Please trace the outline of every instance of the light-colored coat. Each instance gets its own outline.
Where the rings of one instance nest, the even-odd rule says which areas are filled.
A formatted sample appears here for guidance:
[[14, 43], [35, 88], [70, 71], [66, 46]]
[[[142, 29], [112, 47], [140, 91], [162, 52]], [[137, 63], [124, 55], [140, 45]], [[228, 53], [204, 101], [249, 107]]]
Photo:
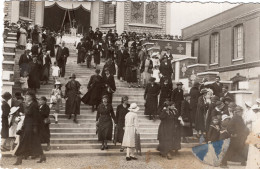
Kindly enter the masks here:
[[136, 113], [130, 111], [130, 112], [126, 114], [125, 119], [125, 132], [124, 134], [122, 146], [125, 147], [129, 147], [134, 148], [135, 146], [135, 135], [136, 131], [138, 131], [139, 130], [138, 117]]

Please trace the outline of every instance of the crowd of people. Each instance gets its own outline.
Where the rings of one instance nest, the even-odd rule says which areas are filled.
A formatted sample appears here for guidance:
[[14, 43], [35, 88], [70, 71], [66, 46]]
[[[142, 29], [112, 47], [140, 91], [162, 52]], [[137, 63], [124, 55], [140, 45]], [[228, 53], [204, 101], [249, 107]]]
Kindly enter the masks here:
[[[62, 98], [65, 98], [65, 113], [70, 120], [74, 114], [74, 122], [78, 123], [77, 117], [80, 113], [80, 102], [92, 106], [92, 112], [97, 111], [96, 117], [98, 141], [102, 141], [101, 150], [108, 149], [107, 143], [112, 139], [114, 124], [116, 128], [115, 141], [121, 143], [121, 152], [126, 148], [126, 160], [136, 160], [133, 148], [135, 147], [136, 137], [139, 133], [138, 114], [139, 107], [136, 103], [128, 104], [128, 96], [122, 97], [122, 102], [117, 108], [115, 113], [113, 109], [113, 94], [116, 90], [114, 75], [120, 80], [128, 82], [129, 88], [136, 87], [144, 87], [145, 110], [144, 114], [148, 116], [150, 120], [158, 118], [161, 120], [158, 131], [159, 144], [158, 149], [163, 157], [172, 158], [172, 152], [178, 153], [181, 148], [181, 141], [188, 142], [187, 137], [193, 137], [193, 128], [197, 131], [196, 135], [200, 142], [205, 142], [209, 143], [229, 138], [231, 139], [230, 145], [222, 162], [223, 167], [236, 156], [242, 165], [246, 165], [248, 148], [245, 143], [249, 132], [254, 130], [254, 122], [259, 118], [260, 102], [259, 98], [254, 105], [246, 101], [247, 110], [236, 104], [235, 99], [228, 91], [229, 87], [222, 84], [219, 76], [214, 83], [209, 83], [206, 78], [201, 82], [194, 82], [193, 86], [188, 93], [184, 93], [182, 82], [178, 82], [173, 90], [172, 80], [173, 70], [171, 62], [173, 58], [170, 50], [155, 52], [149, 55], [144, 41], [152, 37], [151, 34], [138, 34], [126, 31], [119, 36], [116, 31], [109, 30], [105, 35], [97, 28], [95, 33], [90, 26], [88, 33], [75, 45], [78, 52], [77, 63], [82, 65], [85, 61], [88, 68], [91, 68], [92, 56], [94, 60], [95, 74], [90, 77], [87, 87], [88, 91], [81, 99], [80, 84], [76, 79], [76, 75], [72, 74], [65, 86], [65, 93], [62, 92], [59, 78], [65, 76], [65, 68], [69, 51], [62, 39], [62, 33], [54, 33], [47, 29], [41, 29], [37, 26], [32, 27], [20, 22], [16, 24], [19, 31], [17, 38], [18, 48], [25, 49], [25, 53], [21, 56], [19, 61], [22, 93], [16, 93], [14, 98], [7, 92], [2, 95], [2, 140], [1, 151], [6, 150], [5, 143], [9, 136], [13, 140], [11, 149], [16, 149], [14, 154], [18, 156], [16, 165], [21, 164], [23, 159], [29, 156], [40, 157], [40, 163], [46, 160], [40, 143], [47, 143], [46, 151], [50, 150], [50, 109], [55, 109], [54, 118], [57, 125]], [[47, 97], [36, 98], [35, 91], [42, 85], [47, 84], [50, 77], [50, 67], [54, 81], [54, 87], [50, 94], [50, 104], [47, 105]], [[101, 73], [98, 67], [102, 58], [106, 61]], [[11, 107], [7, 102], [12, 99]], [[53, 65], [51, 59], [55, 58]], [[10, 134], [10, 126], [13, 130]]]

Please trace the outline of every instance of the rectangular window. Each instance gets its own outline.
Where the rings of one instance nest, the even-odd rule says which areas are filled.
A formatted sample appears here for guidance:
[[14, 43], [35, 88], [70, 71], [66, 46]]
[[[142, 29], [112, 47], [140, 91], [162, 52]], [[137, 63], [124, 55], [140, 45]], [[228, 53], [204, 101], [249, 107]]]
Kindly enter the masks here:
[[115, 13], [116, 15], [116, 5], [113, 5], [112, 2], [105, 2], [104, 5], [104, 24], [115, 24], [115, 20], [116, 16]]
[[219, 33], [215, 33], [211, 35], [211, 43], [210, 48], [211, 46], [211, 51], [210, 64], [218, 63], [219, 53]]
[[158, 25], [159, 11], [159, 3], [157, 2], [131, 2], [131, 23], [149, 24]]
[[243, 44], [244, 46], [243, 41], [243, 25], [237, 25], [239, 26], [235, 26], [233, 31], [234, 33], [234, 55], [233, 59], [238, 59], [243, 58], [243, 51], [244, 51], [243, 47], [244, 49]]
[[193, 50], [192, 48], [193, 54], [192, 55], [193, 57], [197, 57], [198, 59], [199, 51], [199, 40], [194, 40], [193, 43]]
[[30, 1], [20, 1], [19, 8], [19, 16], [25, 17], [29, 18], [30, 17], [29, 12], [30, 14]]

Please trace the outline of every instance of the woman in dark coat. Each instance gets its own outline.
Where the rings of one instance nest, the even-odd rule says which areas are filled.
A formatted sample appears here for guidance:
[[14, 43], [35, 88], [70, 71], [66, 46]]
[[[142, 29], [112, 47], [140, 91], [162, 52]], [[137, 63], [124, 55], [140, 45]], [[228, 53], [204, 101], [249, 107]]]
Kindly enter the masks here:
[[227, 161], [230, 161], [241, 162], [241, 165], [245, 166], [246, 165], [247, 157], [248, 152], [247, 147], [245, 144], [245, 142], [249, 133], [249, 131], [244, 122], [242, 118], [243, 110], [243, 108], [239, 106], [237, 106], [234, 111], [234, 115], [230, 121], [227, 128], [228, 133], [232, 134], [231, 135], [231, 137], [230, 144], [226, 153], [223, 159], [222, 160], [221, 166], [224, 167], [228, 166], [227, 165]]
[[169, 102], [171, 98], [172, 88], [172, 84], [168, 82], [168, 79], [167, 78], [163, 78], [163, 76], [160, 80], [160, 94], [159, 103], [158, 110], [160, 113], [163, 107], [164, 102], [168, 100]]
[[112, 135], [113, 125], [112, 118], [115, 122], [115, 116], [112, 104], [109, 104], [108, 101], [109, 98], [105, 95], [104, 97], [103, 95], [102, 103], [98, 106], [96, 119], [97, 123], [97, 127], [98, 127], [97, 131], [98, 137], [98, 141], [101, 141], [102, 143], [101, 150], [108, 149], [107, 142], [107, 141], [112, 140]]
[[201, 92], [203, 95], [199, 97], [197, 108], [195, 120], [195, 128], [197, 131], [197, 137], [200, 137], [199, 132], [201, 132], [201, 134], [206, 134], [204, 133], [205, 131], [205, 125], [206, 115], [208, 110], [208, 106], [209, 107], [207, 102], [206, 99], [207, 91], [208, 93], [207, 89], [202, 89]]
[[109, 57], [103, 68], [102, 73], [102, 77], [105, 76], [105, 70], [108, 69], [111, 75], [115, 75], [116, 74], [116, 70], [114, 61], [110, 58]]
[[45, 53], [45, 52], [44, 50], [44, 54], [43, 54], [41, 59], [43, 60], [41, 61], [43, 66], [42, 67], [42, 74], [41, 79], [43, 82], [41, 83], [46, 84], [47, 84], [47, 83], [49, 79], [50, 69], [50, 65], [52, 64], [51, 59], [49, 55], [49, 53]]
[[185, 137], [189, 137], [193, 136], [192, 124], [191, 117], [191, 113], [190, 98], [190, 94], [184, 94], [184, 98], [186, 98], [182, 101], [181, 106], [181, 117], [184, 123], [184, 124], [181, 128], [181, 134], [183, 138], [183, 142], [187, 143], [187, 138]]
[[25, 112], [25, 117], [21, 135], [20, 136], [20, 141], [16, 152], [15, 153], [16, 157], [18, 155], [16, 163], [13, 165], [21, 165], [23, 157], [34, 156], [40, 156], [40, 161], [37, 161], [37, 163], [41, 163], [47, 160], [44, 154], [41, 146], [40, 133], [40, 129], [41, 123], [39, 110], [38, 103], [37, 103], [35, 95], [30, 92], [26, 94], [25, 99], [26, 106], [25, 107], [24, 114]]
[[34, 44], [38, 44], [39, 42], [39, 36], [38, 27], [39, 26], [35, 25], [33, 30], [32, 33], [32, 41]]
[[76, 48], [78, 50], [77, 63], [78, 64], [86, 62], [84, 60], [84, 59], [86, 52], [84, 39], [82, 37], [80, 44], [79, 42]]
[[29, 73], [28, 86], [29, 88], [34, 90], [36, 92], [37, 89], [40, 89], [40, 78], [41, 72], [40, 65], [37, 60], [37, 57], [35, 56], [34, 55], [33, 60], [34, 61], [30, 62], [30, 69]]
[[181, 104], [184, 99], [183, 93], [184, 93], [183, 89], [182, 88], [183, 85], [182, 82], [179, 82], [175, 85], [177, 85], [177, 89], [176, 87], [172, 92], [171, 97], [171, 101], [172, 101], [174, 102], [177, 109], [180, 114], [181, 110]]
[[96, 40], [94, 45], [93, 46], [93, 52], [94, 58], [95, 68], [96, 68], [98, 64], [99, 66], [100, 62], [100, 53], [102, 50], [101, 45], [100, 47], [99, 42], [100, 41]]
[[125, 78], [126, 80], [129, 84], [129, 88], [133, 87], [133, 83], [136, 83], [137, 81], [137, 71], [138, 63], [136, 58], [135, 60], [135, 56], [136, 55], [132, 54], [131, 53], [130, 58], [129, 57], [126, 61], [126, 73]]
[[82, 97], [81, 101], [86, 104], [92, 106], [92, 112], [96, 111], [95, 110], [101, 102], [102, 98], [102, 91], [104, 87], [104, 85], [103, 78], [99, 75], [101, 70], [97, 69], [95, 71], [96, 74], [91, 76], [91, 77], [88, 84], [87, 89], [88, 87], [88, 92]]
[[[128, 108], [130, 107], [130, 104], [128, 104], [128, 98], [127, 96], [123, 96], [122, 99], [121, 104], [117, 106], [115, 121], [115, 123], [117, 126], [117, 140], [114, 141], [121, 143], [122, 143], [124, 134], [125, 121], [125, 117], [128, 112], [129, 112]], [[120, 151], [122, 152], [124, 149], [121, 147]]]
[[219, 97], [218, 96], [214, 96], [212, 97], [211, 98], [211, 103], [209, 105], [208, 111], [208, 115], [206, 121], [206, 127], [205, 125], [206, 129], [206, 133], [207, 132], [211, 123], [212, 119], [213, 115], [212, 117], [212, 112], [215, 108], [216, 107], [216, 103], [219, 101]]
[[159, 85], [155, 83], [155, 78], [151, 77], [150, 80], [151, 83], [150, 83], [146, 86], [144, 95], [145, 103], [145, 110], [144, 114], [147, 115], [149, 115], [150, 120], [152, 120], [152, 115], [154, 119], [156, 114], [157, 114], [158, 100], [158, 96], [160, 92], [160, 87]]
[[5, 92], [2, 96], [3, 101], [2, 102], [1, 108], [2, 110], [2, 119], [1, 124], [2, 122], [1, 135], [1, 140], [2, 138], [1, 147], [1, 151], [7, 151], [7, 148], [5, 146], [6, 139], [8, 139], [9, 135], [9, 126], [8, 119], [10, 111], [10, 107], [8, 103], [8, 102], [12, 97], [10, 93], [9, 92]]
[[50, 50], [50, 56], [53, 57], [54, 57], [55, 53], [54, 49], [54, 45], [56, 44], [55, 36], [54, 38], [53, 33], [49, 33], [51, 34], [47, 35], [46, 42], [47, 45], [46, 48], [47, 51]]
[[46, 97], [41, 97], [39, 100], [39, 104], [40, 104], [39, 108], [40, 118], [42, 125], [40, 132], [41, 138], [41, 143], [47, 143], [47, 145], [46, 150], [49, 151], [50, 149], [50, 130], [48, 122], [46, 125], [45, 120], [47, 118], [49, 118], [50, 110], [49, 106], [46, 104], [47, 100]]
[[113, 95], [113, 94], [116, 90], [115, 82], [114, 77], [115, 76], [111, 75], [109, 70], [107, 68], [105, 71], [105, 76], [103, 76], [103, 78], [104, 86], [105, 86], [103, 90], [103, 96], [106, 95], [108, 96], [108, 102], [111, 103], [112, 103]]
[[74, 114], [74, 120], [72, 120], [76, 123], [78, 123], [77, 119], [77, 115], [81, 114], [80, 113], [80, 105], [81, 101], [80, 94], [81, 94], [79, 90], [81, 85], [78, 81], [74, 80], [76, 79], [76, 75], [74, 74], [72, 74], [70, 78], [71, 79], [65, 86], [65, 97], [66, 101], [65, 114], [68, 115], [68, 119], [71, 119], [71, 115]]
[[176, 132], [175, 121], [175, 117], [177, 112], [175, 110], [177, 109], [171, 109], [170, 106], [174, 103], [169, 103], [171, 102], [167, 101], [164, 103], [164, 107], [161, 112], [159, 116], [159, 117], [161, 120], [161, 122], [158, 129], [158, 136], [159, 144], [158, 149], [163, 157], [167, 157], [168, 159], [172, 159], [171, 154], [170, 154], [173, 149], [174, 151], [174, 139]]
[[191, 114], [191, 120], [194, 125], [195, 122], [195, 118], [197, 109], [198, 99], [199, 98], [201, 94], [200, 95], [199, 84], [200, 86], [199, 82], [195, 82], [193, 85], [193, 86], [190, 90], [190, 95], [191, 99], [190, 97]]

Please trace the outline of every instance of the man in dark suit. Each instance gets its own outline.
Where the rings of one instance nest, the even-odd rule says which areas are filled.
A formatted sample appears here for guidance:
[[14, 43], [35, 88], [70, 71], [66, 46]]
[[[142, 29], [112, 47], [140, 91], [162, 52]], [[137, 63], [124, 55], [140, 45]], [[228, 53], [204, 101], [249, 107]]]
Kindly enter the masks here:
[[94, 35], [95, 35], [95, 40], [98, 40], [99, 43], [102, 39], [103, 34], [102, 33], [99, 29], [100, 28], [96, 28], [96, 31]]
[[228, 97], [232, 99], [234, 101], [233, 95], [232, 94], [228, 92], [228, 86], [224, 85], [222, 88], [222, 93], [220, 95], [220, 99], [223, 100], [223, 98]]
[[64, 77], [65, 75], [65, 70], [67, 59], [67, 58], [69, 55], [69, 50], [66, 46], [65, 48], [65, 41], [62, 41], [61, 52], [61, 59], [62, 57], [61, 61], [62, 59], [61, 64], [61, 77]]
[[160, 66], [160, 68], [159, 69], [161, 74], [169, 80], [169, 83], [172, 83], [171, 77], [173, 72], [172, 65], [170, 61], [166, 58], [164, 58], [161, 63]]
[[33, 61], [32, 60], [31, 56], [28, 54], [30, 54], [30, 50], [27, 49], [24, 55], [23, 53], [20, 57], [19, 61], [20, 75], [21, 76], [23, 76], [23, 74], [26, 70], [27, 74], [29, 71], [29, 62]]
[[118, 74], [118, 79], [125, 80], [126, 65], [126, 61], [128, 57], [129, 59], [129, 55], [127, 51], [126, 51], [124, 46], [121, 46], [121, 49], [117, 52], [116, 57], [116, 62], [118, 67], [118, 71], [117, 76]]
[[220, 83], [220, 78], [221, 77], [217, 76], [214, 83], [209, 87], [213, 90], [213, 94], [216, 96], [220, 97], [221, 93], [222, 93], [222, 89], [223, 85], [224, 84]]
[[54, 51], [54, 55], [56, 59], [57, 64], [60, 69], [62, 69], [63, 60], [62, 55], [62, 48], [57, 44], [56, 43]]
[[183, 93], [184, 93], [182, 88], [183, 84], [182, 82], [179, 82], [175, 85], [177, 85], [177, 88], [176, 88], [172, 91], [171, 100], [172, 101], [174, 102], [179, 114], [181, 113], [181, 104], [184, 99], [184, 97]]

